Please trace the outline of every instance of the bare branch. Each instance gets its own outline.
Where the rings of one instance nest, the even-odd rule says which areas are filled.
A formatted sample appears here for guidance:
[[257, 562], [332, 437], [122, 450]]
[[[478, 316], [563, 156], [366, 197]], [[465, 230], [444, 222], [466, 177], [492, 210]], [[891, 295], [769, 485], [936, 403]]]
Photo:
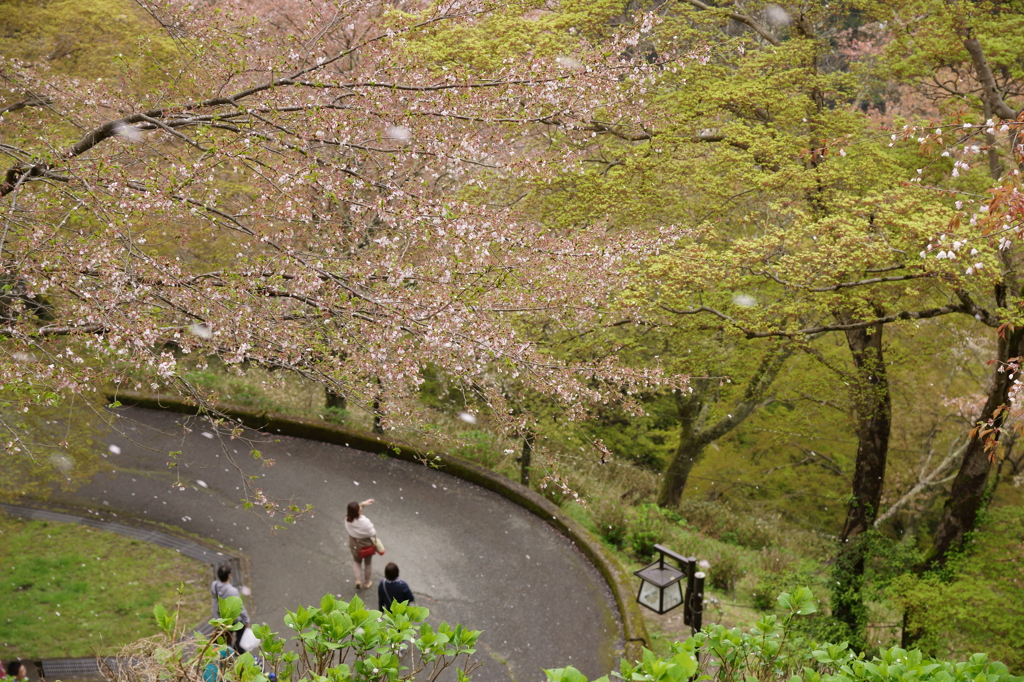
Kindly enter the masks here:
[[951, 446], [947, 457], [934, 468], [931, 472], [921, 475], [917, 483], [875, 520], [874, 527], [878, 528], [881, 524], [896, 514], [900, 509], [911, 501], [920, 493], [930, 487], [934, 487], [945, 483], [947, 479], [938, 479], [962, 457], [970, 443], [970, 439], [965, 439], [958, 447], [956, 443]]
[[752, 274], [766, 277], [782, 285], [811, 292], [830, 292], [843, 289], [882, 283], [904, 281], [916, 279], [934, 277], [937, 273], [930, 272], [888, 277], [878, 277], [839, 283], [834, 285], [822, 287], [809, 287], [785, 281], [770, 272], [750, 270]]
[[23, 108], [29, 107], [46, 106], [53, 103], [53, 100], [49, 98], [41, 98], [37, 96], [32, 96], [31, 98], [2, 107], [0, 107], [0, 117], [7, 113], [17, 111]]
[[[60, 326], [55, 326], [49, 325], [38, 328], [35, 333], [40, 336], [64, 336], [74, 334], [98, 334], [103, 333], [107, 330], [103, 325], [97, 324], [80, 324], [82, 325]], [[0, 328], [0, 335], [10, 337], [21, 337], [25, 335], [24, 331], [8, 327], [6, 328]]]
[[961, 313], [975, 315], [984, 312], [978, 319], [989, 326], [999, 326], [990, 324], [986, 320], [998, 321], [976, 305], [972, 308], [965, 305], [950, 305], [919, 311], [904, 311], [881, 317], [844, 324], [825, 325], [794, 330], [757, 331], [749, 329], [733, 318], [721, 311], [705, 306], [686, 309], [675, 309], [662, 304], [658, 306], [669, 312], [681, 315], [692, 315], [706, 313], [714, 315], [728, 322], [743, 333], [748, 339], [759, 338], [784, 337], [789, 338], [838, 331], [847, 331], [861, 329], [880, 324], [885, 324], [901, 320], [929, 319], [952, 313]]
[[749, 15], [745, 15], [722, 8], [712, 7], [698, 0], [684, 0], [691, 5], [700, 9], [708, 11], [717, 11], [728, 16], [730, 18], [745, 24], [756, 32], [764, 39], [772, 45], [777, 47], [781, 45], [780, 41], [773, 36], [768, 31]]

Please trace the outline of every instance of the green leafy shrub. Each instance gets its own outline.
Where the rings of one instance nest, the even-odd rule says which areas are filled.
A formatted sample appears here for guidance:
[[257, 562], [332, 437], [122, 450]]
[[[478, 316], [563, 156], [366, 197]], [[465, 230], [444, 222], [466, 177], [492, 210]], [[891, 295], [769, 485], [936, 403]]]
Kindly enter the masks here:
[[[640, 661], [622, 660], [614, 678], [650, 682], [684, 682], [691, 680], [718, 682], [999, 682], [1024, 682], [1024, 678], [1013, 677], [1004, 664], [989, 661], [987, 654], [977, 654], [958, 662], [933, 659], [918, 650], [884, 649], [871, 659], [852, 653], [846, 643], [813, 645], [796, 634], [795, 624], [819, 611], [810, 589], [804, 587], [780, 595], [775, 602], [782, 615], [765, 615], [748, 631], [711, 625], [683, 642], [671, 644], [668, 656], [658, 656], [646, 648]], [[261, 653], [269, 670], [288, 682], [365, 682], [413, 680], [435, 681], [447, 668], [455, 668], [444, 676], [466, 682], [479, 663], [471, 661], [480, 632], [442, 623], [435, 629], [425, 622], [430, 612], [425, 608], [398, 603], [388, 612], [368, 610], [357, 596], [347, 603], [327, 594], [318, 606], [302, 607], [284, 617], [293, 634], [291, 643], [282, 639], [266, 625], [256, 625], [252, 632], [262, 640]], [[221, 638], [225, 632], [242, 628], [235, 620], [242, 606], [238, 597], [221, 600], [222, 618], [210, 620], [215, 630], [209, 638], [196, 634], [182, 640], [177, 617], [158, 605], [153, 611], [164, 637], [141, 640], [123, 650], [114, 668], [118, 680], [143, 679], [199, 680], [212, 667], [223, 682], [269, 682], [250, 654], [233, 657]], [[574, 667], [545, 670], [548, 682], [587, 682], [587, 678]], [[593, 682], [610, 682], [607, 675]]]
[[1024, 671], [1024, 648], [1017, 637], [1008, 634], [1024, 631], [1024, 582], [1019, 568], [1024, 560], [1024, 508], [1008, 506], [988, 509], [983, 525], [974, 535], [966, 553], [949, 561], [942, 575], [928, 575], [921, 577], [908, 573], [892, 581], [885, 593], [905, 612], [907, 628], [916, 646], [932, 656], [956, 656], [983, 649], [1004, 662], [1014, 671]]
[[[429, 609], [397, 602], [387, 611], [368, 610], [358, 596], [346, 603], [328, 594], [321, 599], [320, 606], [300, 607], [283, 618], [289, 628], [290, 642], [283, 639], [267, 625], [253, 625], [253, 634], [261, 640], [260, 652], [269, 671], [280, 679], [298, 682], [337, 682], [411, 679], [425, 670], [423, 678], [433, 680], [450, 668], [449, 675], [462, 681], [481, 664], [471, 660], [480, 631], [472, 631], [459, 624], [451, 626], [444, 622], [433, 628], [427, 621]], [[226, 632], [240, 630], [241, 623], [234, 623], [243, 606], [240, 597], [229, 597], [220, 601], [222, 618], [210, 620], [215, 632], [208, 638], [198, 634], [182, 637], [177, 618], [158, 605], [153, 613], [164, 634], [129, 645], [117, 658], [118, 679], [159, 679], [200, 680], [212, 669], [223, 682], [268, 682], [268, 678], [249, 653], [233, 658], [221, 638]]]
[[589, 507], [591, 515], [600, 535], [614, 546], [621, 548], [626, 544], [626, 537], [630, 521], [626, 506], [617, 500], [611, 500], [604, 498], [590, 499]]
[[723, 549], [712, 556], [709, 579], [710, 586], [716, 589], [730, 592], [734, 590], [737, 582], [745, 573], [742, 563], [742, 559], [738, 551], [730, 549]]
[[[775, 602], [784, 616], [767, 615], [758, 620], [749, 632], [717, 625], [708, 627], [683, 642], [671, 644], [669, 656], [660, 657], [645, 649], [641, 660], [634, 664], [623, 658], [615, 678], [651, 682], [685, 682], [690, 679], [720, 682], [906, 682], [1021, 682], [1024, 678], [1012, 676], [1004, 664], [990, 661], [986, 654], [975, 654], [963, 661], [937, 660], [917, 650], [908, 650], [897, 647], [882, 650], [870, 659], [863, 654], [854, 654], [846, 643], [812, 645], [803, 638], [794, 636], [797, 619], [814, 614], [818, 609], [810, 589], [802, 587], [790, 594], [782, 593]], [[549, 682], [587, 682], [587, 678], [572, 667], [545, 671]], [[607, 682], [607, 676], [594, 682]]]
[[655, 552], [654, 546], [660, 543], [665, 530], [666, 523], [659, 508], [655, 505], [645, 504], [635, 508], [629, 519], [626, 535], [626, 542], [633, 553], [638, 557], [651, 557]]
[[782, 583], [781, 577], [777, 574], [767, 574], [759, 573], [755, 585], [752, 595], [752, 602], [755, 609], [762, 612], [774, 609], [775, 605], [775, 600], [774, 596], [778, 593]]

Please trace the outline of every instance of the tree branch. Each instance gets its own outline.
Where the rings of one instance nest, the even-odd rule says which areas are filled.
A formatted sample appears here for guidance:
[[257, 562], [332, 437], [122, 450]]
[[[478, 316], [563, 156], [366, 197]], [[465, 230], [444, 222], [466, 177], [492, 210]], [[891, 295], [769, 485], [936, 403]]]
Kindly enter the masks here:
[[794, 330], [755, 331], [747, 328], [730, 316], [718, 310], [705, 306], [686, 309], [675, 309], [660, 303], [659, 307], [674, 314], [689, 315], [708, 313], [727, 321], [744, 334], [748, 339], [759, 338], [784, 337], [789, 338], [838, 331], [848, 331], [866, 328], [878, 324], [885, 324], [901, 320], [929, 319], [952, 313], [970, 314], [989, 326], [998, 326], [998, 319], [990, 315], [982, 308], [975, 306], [971, 307], [964, 304], [958, 305], [950, 305], [919, 311], [904, 311], [872, 319], [845, 324], [825, 325]]
[[788, 282], [767, 271], [759, 271], [751, 270], [752, 274], [766, 277], [782, 285], [811, 292], [830, 292], [853, 287], [889, 282], [895, 282], [936, 276], [936, 273], [930, 272], [888, 277], [878, 277], [840, 283], [824, 287], [808, 287]]
[[780, 41], [773, 36], [769, 32], [750, 16], [741, 14], [722, 8], [712, 7], [698, 0], [684, 0], [691, 5], [700, 9], [708, 11], [718, 11], [726, 15], [730, 18], [745, 24], [756, 32], [769, 43], [777, 47], [781, 45]]
[[946, 481], [936, 480], [938, 476], [942, 475], [962, 457], [970, 443], [970, 439], [966, 439], [959, 447], [954, 445], [945, 459], [941, 462], [929, 473], [922, 475], [914, 486], [902, 496], [874, 521], [874, 527], [878, 528], [881, 524], [893, 516], [904, 506], [925, 489], [940, 485]]
[[1015, 120], [1019, 114], [1005, 102], [1000, 93], [991, 69], [987, 63], [982, 46], [976, 37], [971, 36], [964, 39], [963, 43], [971, 57], [972, 63], [983, 88], [986, 98], [990, 104], [992, 111], [1002, 119]]
[[37, 96], [32, 96], [32, 98], [11, 104], [0, 108], [0, 117], [7, 113], [19, 110], [27, 107], [46, 106], [53, 103], [53, 100], [49, 98], [41, 98]]
[[987, 326], [994, 328], [998, 328], [1002, 323], [1000, 319], [974, 303], [968, 292], [962, 289], [957, 289], [955, 293], [963, 305], [963, 312], [973, 316]]
[[[48, 325], [39, 328], [34, 332], [40, 336], [64, 336], [78, 333], [91, 334], [98, 334], [106, 332], [106, 326], [99, 324], [81, 324], [83, 325], [59, 326]], [[25, 335], [24, 331], [15, 329], [10, 327], [0, 328], [0, 336], [13, 337], [21, 337]]]
[[742, 399], [732, 407], [731, 411], [711, 426], [694, 435], [696, 439], [706, 443], [714, 442], [735, 428], [757, 409], [773, 402], [774, 396], [762, 400], [784, 364], [794, 350], [792, 344], [785, 343], [767, 353], [748, 383]]

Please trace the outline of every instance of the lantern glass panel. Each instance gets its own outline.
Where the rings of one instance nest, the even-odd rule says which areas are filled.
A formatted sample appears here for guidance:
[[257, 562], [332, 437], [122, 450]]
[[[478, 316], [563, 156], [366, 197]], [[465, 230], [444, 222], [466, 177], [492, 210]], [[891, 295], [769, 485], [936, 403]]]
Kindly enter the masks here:
[[657, 612], [661, 613], [660, 602], [661, 590], [655, 585], [643, 580], [638, 599], [640, 603]]
[[683, 599], [682, 588], [682, 582], [677, 582], [664, 589], [663, 604], [662, 612], [667, 612], [682, 603]]

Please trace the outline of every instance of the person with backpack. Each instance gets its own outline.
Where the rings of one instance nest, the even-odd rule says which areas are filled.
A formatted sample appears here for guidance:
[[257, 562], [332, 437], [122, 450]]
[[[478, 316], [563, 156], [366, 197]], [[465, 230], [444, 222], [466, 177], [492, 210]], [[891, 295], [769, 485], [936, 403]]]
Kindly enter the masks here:
[[[212, 618], [221, 618], [219, 603], [219, 599], [225, 599], [232, 596], [241, 598], [238, 588], [231, 584], [231, 566], [225, 562], [217, 568], [216, 575], [217, 579], [211, 583], [212, 607]], [[243, 604], [242, 610], [236, 622], [242, 622], [243, 628], [234, 632], [229, 631], [224, 633], [226, 643], [232, 646], [236, 652], [240, 654], [245, 653], [241, 646], [241, 640], [243, 632], [250, 623], [250, 618]]]
[[411, 603], [416, 600], [407, 583], [399, 578], [399, 568], [393, 561], [385, 566], [385, 579], [379, 583], [378, 589], [379, 611], [389, 610], [394, 602], [404, 602]]

